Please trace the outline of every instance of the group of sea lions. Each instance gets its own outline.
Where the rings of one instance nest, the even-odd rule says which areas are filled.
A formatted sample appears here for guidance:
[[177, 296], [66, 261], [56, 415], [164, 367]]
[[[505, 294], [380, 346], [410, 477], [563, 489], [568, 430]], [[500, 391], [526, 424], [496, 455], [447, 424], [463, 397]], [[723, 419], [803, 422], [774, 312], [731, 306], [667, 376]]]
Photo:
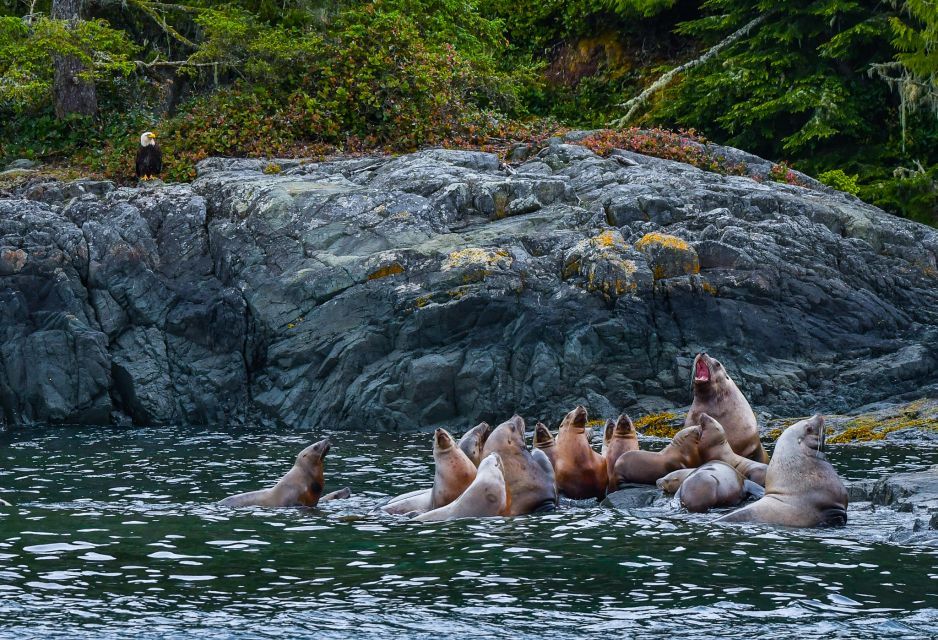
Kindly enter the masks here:
[[600, 453], [593, 449], [586, 408], [578, 406], [565, 416], [555, 437], [543, 423], [536, 423], [530, 452], [525, 448], [525, 423], [518, 415], [493, 429], [485, 422], [469, 430], [457, 443], [445, 429], [436, 429], [433, 449], [435, 472], [433, 487], [394, 497], [381, 508], [389, 514], [407, 515], [419, 521], [523, 514], [555, 507], [560, 496], [572, 499], [600, 498], [631, 484], [654, 484], [676, 498], [689, 512], [705, 512], [712, 508], [737, 506], [751, 497], [757, 501], [719, 519], [726, 522], [752, 521], [799, 527], [845, 525], [847, 500], [845, 487], [823, 454], [824, 420], [819, 414], [790, 426], [779, 439], [771, 462], [760, 442], [755, 416], [748, 402], [719, 361], [702, 352], [694, 359], [693, 370], [694, 399], [683, 427], [661, 451], [641, 450], [632, 419], [624, 415], [606, 422]]
[[[712, 508], [737, 506], [751, 497], [757, 500], [718, 519], [722, 522], [758, 522], [798, 527], [845, 525], [848, 492], [823, 453], [825, 425], [819, 414], [788, 427], [778, 439], [771, 462], [760, 443], [755, 414], [720, 362], [702, 352], [694, 359], [692, 377], [694, 398], [683, 427], [661, 451], [642, 450], [632, 420], [624, 415], [605, 423], [600, 453], [593, 448], [586, 409], [579, 405], [565, 416], [555, 437], [542, 422], [535, 425], [531, 450], [526, 445], [526, 422], [518, 414], [494, 428], [484, 422], [467, 431], [458, 442], [443, 428], [436, 429], [433, 442], [434, 474], [433, 487], [396, 496], [380, 507], [386, 513], [426, 521], [520, 515], [556, 509], [561, 496], [572, 499], [600, 499], [621, 488], [636, 484], [657, 485], [690, 512], [705, 512]], [[349, 488], [325, 494], [324, 461], [332, 445], [327, 438], [300, 451], [292, 468], [271, 488], [230, 496], [219, 503], [231, 507], [314, 507], [322, 501], [350, 497]]]

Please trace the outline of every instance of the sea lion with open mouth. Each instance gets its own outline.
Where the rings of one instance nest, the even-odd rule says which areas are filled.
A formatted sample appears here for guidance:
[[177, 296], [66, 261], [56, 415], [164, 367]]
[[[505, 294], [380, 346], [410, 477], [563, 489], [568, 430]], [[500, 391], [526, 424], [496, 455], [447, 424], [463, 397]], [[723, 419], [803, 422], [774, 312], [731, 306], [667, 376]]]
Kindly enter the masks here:
[[675, 496], [688, 511], [698, 513], [705, 512], [712, 508], [735, 506], [751, 496], [761, 498], [764, 494], [763, 488], [755, 483], [746, 479], [733, 467], [719, 460], [714, 460], [705, 463], [690, 473], [680, 485]]
[[347, 490], [322, 496], [324, 484], [323, 462], [331, 447], [331, 441], [327, 438], [307, 447], [299, 453], [292, 468], [271, 488], [239, 494], [225, 498], [218, 503], [224, 506], [237, 507], [255, 506], [266, 507], [315, 507], [321, 500], [336, 497]]
[[562, 421], [556, 441], [556, 452], [552, 461], [558, 490], [565, 496], [574, 499], [601, 498], [605, 496], [608, 482], [608, 474], [606, 468], [606, 460], [592, 448], [586, 434], [587, 412], [583, 406], [577, 406], [574, 410], [570, 411]]
[[680, 430], [666, 447], [659, 452], [640, 450], [624, 452], [617, 460], [614, 466], [614, 487], [630, 483], [647, 484], [656, 484], [657, 480], [678, 469], [697, 467], [700, 463], [698, 448], [701, 431], [699, 426], [691, 426]]
[[817, 415], [788, 427], [778, 439], [766, 473], [765, 496], [755, 502], [716, 520], [730, 523], [753, 522], [795, 527], [844, 526], [847, 520], [848, 496], [843, 483], [824, 454], [825, 426], [822, 416]]
[[455, 500], [447, 505], [416, 516], [414, 519], [421, 522], [450, 520], [462, 518], [475, 518], [504, 516], [509, 515], [511, 502], [500, 456], [496, 453], [491, 453], [482, 460], [475, 478], [466, 490]]
[[520, 515], [534, 512], [555, 510], [558, 498], [553, 468], [547, 456], [540, 450], [528, 451], [524, 441], [525, 425], [523, 419], [516, 415], [493, 430], [486, 442], [483, 452], [483, 459], [492, 453], [498, 453], [510, 496], [509, 515]]
[[727, 440], [735, 453], [758, 462], [767, 463], [768, 459], [760, 441], [756, 418], [747, 400], [727, 373], [724, 367], [720, 362], [704, 353], [700, 353], [695, 358], [692, 371], [693, 402], [685, 420], [685, 426], [700, 425], [700, 416], [706, 413], [718, 421], [724, 428]]

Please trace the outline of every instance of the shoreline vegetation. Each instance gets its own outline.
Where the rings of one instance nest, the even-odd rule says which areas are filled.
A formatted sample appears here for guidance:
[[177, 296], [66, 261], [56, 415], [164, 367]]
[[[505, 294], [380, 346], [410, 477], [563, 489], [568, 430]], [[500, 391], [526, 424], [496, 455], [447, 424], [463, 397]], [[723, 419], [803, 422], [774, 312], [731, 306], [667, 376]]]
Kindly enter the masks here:
[[553, 136], [584, 129], [598, 132], [580, 143], [603, 155], [616, 148], [689, 163], [711, 171], [744, 176], [746, 169], [709, 152], [706, 140], [743, 149], [774, 162], [768, 179], [797, 184], [799, 171], [893, 213], [938, 225], [938, 19], [925, 1], [909, 0], [868, 7], [853, 3], [800, 0], [780, 6], [751, 0], [637, 0], [505, 3], [500, 0], [376, 0], [372, 2], [305, 0], [238, 0], [223, 6], [203, 0], [187, 2], [50, 0], [29, 2], [0, 0], [0, 168], [19, 157], [41, 162], [64, 177], [95, 176], [128, 183], [140, 131], [156, 130], [166, 158], [164, 180], [190, 181], [197, 162], [211, 156], [326, 158], [331, 156], [400, 153], [428, 147], [466, 148], [498, 152], [506, 161], [518, 146], [535, 147]]

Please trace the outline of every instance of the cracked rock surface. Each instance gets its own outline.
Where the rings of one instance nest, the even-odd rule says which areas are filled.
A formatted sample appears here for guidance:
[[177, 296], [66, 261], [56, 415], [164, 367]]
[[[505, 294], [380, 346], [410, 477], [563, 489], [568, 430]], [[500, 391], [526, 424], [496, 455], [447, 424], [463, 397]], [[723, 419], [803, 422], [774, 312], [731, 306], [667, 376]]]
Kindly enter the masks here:
[[213, 158], [202, 162], [195, 183], [124, 188], [93, 181], [31, 183], [0, 199], [0, 425], [66, 423], [208, 424], [252, 421], [323, 428], [400, 429], [499, 421], [514, 413], [555, 422], [572, 406], [583, 402], [595, 418], [689, 404], [691, 360], [702, 349], [719, 358], [756, 407], [777, 415], [844, 412], [866, 404], [929, 395], [938, 389], [938, 231], [895, 217], [838, 192], [718, 175], [678, 163], [629, 153], [627, 164], [557, 140], [508, 171], [493, 154], [435, 149], [404, 156], [315, 162], [281, 161], [273, 173], [267, 161]]

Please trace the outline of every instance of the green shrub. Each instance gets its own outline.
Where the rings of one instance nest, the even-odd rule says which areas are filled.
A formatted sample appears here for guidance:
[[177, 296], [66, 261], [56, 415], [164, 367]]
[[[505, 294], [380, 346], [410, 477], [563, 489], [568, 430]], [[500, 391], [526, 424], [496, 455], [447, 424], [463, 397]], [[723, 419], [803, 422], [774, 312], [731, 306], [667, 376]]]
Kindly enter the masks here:
[[858, 183], [859, 174], [850, 175], [846, 174], [842, 169], [834, 169], [822, 173], [818, 175], [818, 179], [821, 183], [843, 192], [853, 195], [857, 195], [861, 192]]

